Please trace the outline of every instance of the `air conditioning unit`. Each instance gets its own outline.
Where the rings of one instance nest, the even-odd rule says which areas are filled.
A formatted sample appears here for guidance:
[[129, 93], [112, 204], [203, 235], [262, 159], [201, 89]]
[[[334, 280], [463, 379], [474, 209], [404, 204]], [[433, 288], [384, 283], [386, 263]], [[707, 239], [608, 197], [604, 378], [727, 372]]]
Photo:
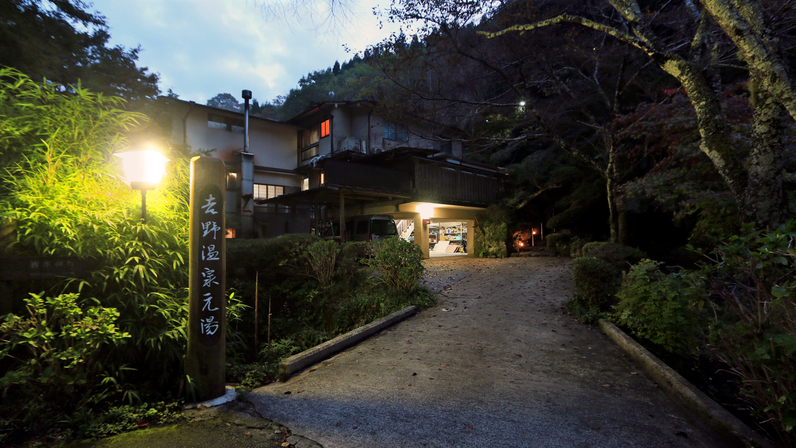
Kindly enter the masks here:
[[359, 152], [364, 153], [366, 152], [366, 145], [362, 144], [365, 142], [353, 137], [349, 137], [344, 139], [342, 147], [343, 147], [343, 150]]

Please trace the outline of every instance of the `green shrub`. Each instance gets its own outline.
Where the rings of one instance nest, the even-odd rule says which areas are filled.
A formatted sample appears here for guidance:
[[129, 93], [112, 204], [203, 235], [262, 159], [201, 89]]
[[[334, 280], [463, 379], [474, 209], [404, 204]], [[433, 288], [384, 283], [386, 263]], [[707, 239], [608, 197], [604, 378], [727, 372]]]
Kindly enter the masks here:
[[694, 290], [689, 287], [689, 282], [680, 273], [664, 274], [660, 269], [661, 263], [646, 259], [633, 266], [622, 289], [618, 295], [619, 303], [615, 308], [614, 321], [627, 328], [640, 337], [646, 339], [672, 353], [686, 355], [694, 352], [698, 344], [698, 310], [693, 305]]
[[364, 259], [360, 261], [377, 272], [376, 281], [383, 283], [393, 290], [403, 295], [409, 295], [417, 288], [418, 282], [424, 271], [422, 251], [418, 246], [398, 238], [391, 238], [374, 244], [374, 256], [369, 259]]
[[341, 245], [341, 256], [345, 259], [349, 259], [357, 261], [364, 258], [367, 258], [373, 255], [373, 245], [369, 242], [347, 242]]
[[615, 295], [619, 288], [618, 272], [613, 266], [601, 260], [590, 257], [582, 257], [574, 260], [573, 269], [574, 296], [564, 304], [567, 309], [585, 323], [593, 323], [606, 312], [615, 301]]
[[287, 234], [275, 238], [261, 239], [230, 239], [226, 240], [227, 272], [228, 278], [254, 279], [256, 271], [260, 272], [260, 281], [267, 282], [278, 281], [285, 276], [295, 274], [294, 266], [284, 265], [284, 260], [291, 260], [295, 253], [305, 250], [314, 243], [322, 241], [322, 239], [307, 232], [306, 234]]
[[502, 223], [485, 222], [476, 227], [476, 238], [478, 238], [478, 251], [477, 256], [480, 258], [505, 258], [508, 254], [505, 240], [507, 236], [507, 223]]
[[569, 243], [569, 257], [575, 258], [587, 256], [583, 251], [583, 247], [590, 242], [591, 239], [587, 237], [574, 236]]
[[495, 205], [491, 205], [482, 213], [477, 216], [475, 230], [475, 242], [474, 247], [476, 247], [475, 255], [480, 258], [504, 258], [508, 256], [507, 240], [509, 240], [508, 225], [511, 220], [510, 212], [505, 208]]
[[548, 249], [552, 255], [561, 256], [570, 256], [570, 248], [569, 243], [573, 236], [569, 234], [558, 233], [554, 233], [546, 236], [546, 243]]
[[594, 257], [609, 263], [619, 271], [626, 270], [633, 264], [637, 263], [647, 255], [644, 252], [638, 249], [618, 244], [607, 242], [591, 242], [586, 244], [582, 248], [582, 255], [585, 257]]
[[316, 241], [302, 250], [294, 253], [294, 260], [298, 260], [301, 274], [306, 276], [315, 280], [322, 286], [327, 287], [331, 285], [335, 272], [338, 256], [340, 251], [339, 244], [332, 240]]
[[750, 231], [749, 227], [745, 228], [747, 235], [730, 237], [729, 242], [715, 249], [711, 255], [713, 262], [705, 265], [699, 275], [704, 300], [710, 299], [714, 318], [710, 330], [710, 340], [741, 378], [742, 393], [753, 403], [760, 420], [770, 422], [782, 446], [796, 446], [796, 343], [796, 279], [793, 274], [796, 263], [796, 253], [793, 248], [796, 241], [796, 221], [790, 221], [774, 231]]
[[186, 415], [182, 413], [182, 404], [178, 402], [158, 402], [154, 403], [142, 403], [138, 405], [127, 405], [112, 407], [97, 418], [92, 420], [86, 425], [78, 429], [74, 435], [83, 438], [93, 438], [97, 439], [111, 436], [116, 434], [138, 430], [142, 424], [151, 425], [176, 423], [187, 420]]
[[[115, 376], [114, 366], [106, 364], [109, 352], [112, 348], [130, 338], [130, 334], [120, 331], [116, 325], [119, 313], [113, 308], [79, 306], [77, 294], [67, 294], [45, 298], [37, 294], [32, 294], [25, 301], [29, 316], [23, 317], [8, 313], [0, 327], [0, 361], [8, 367], [0, 381], [0, 387], [3, 391], [5, 411], [9, 411], [9, 406], [15, 404], [17, 412], [25, 412], [20, 418], [28, 424], [52, 414], [85, 411], [105, 399], [122, 391]], [[26, 412], [31, 410], [45, 411], [41, 414]]]

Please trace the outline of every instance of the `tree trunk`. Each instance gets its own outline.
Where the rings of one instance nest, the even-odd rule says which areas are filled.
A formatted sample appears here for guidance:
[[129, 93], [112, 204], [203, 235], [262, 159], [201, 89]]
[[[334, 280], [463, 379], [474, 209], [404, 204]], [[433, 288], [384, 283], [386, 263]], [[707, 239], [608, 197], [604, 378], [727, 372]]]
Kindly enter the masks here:
[[609, 215], [610, 243], [619, 243], [619, 213], [617, 209], [616, 198], [617, 179], [616, 178], [616, 163], [615, 150], [612, 142], [610, 136], [606, 136], [604, 139], [606, 147], [608, 151], [608, 164], [604, 174], [606, 181], [606, 195], [608, 203]]
[[796, 119], [796, 86], [783, 57], [778, 38], [772, 31], [767, 21], [759, 0], [702, 0], [702, 3], [719, 25], [738, 48], [750, 68], [759, 71], [760, 89], [769, 91], [772, 96], [785, 107], [792, 118]]
[[744, 219], [748, 222], [754, 222], [757, 228], [776, 228], [787, 219], [787, 203], [783, 186], [784, 155], [783, 136], [785, 128], [786, 110], [779, 98], [770, 91], [762, 88], [760, 78], [767, 75], [752, 69], [752, 79], [749, 84], [749, 89], [754, 112], [752, 136], [753, 142], [749, 158], [747, 188], [739, 206], [745, 215]]
[[740, 151], [732, 144], [722, 111], [718, 95], [712, 89], [700, 70], [680, 58], [673, 58], [664, 61], [659, 65], [667, 72], [681, 82], [696, 112], [698, 127], [700, 135], [700, 148], [710, 159], [740, 205], [746, 190], [747, 182]]

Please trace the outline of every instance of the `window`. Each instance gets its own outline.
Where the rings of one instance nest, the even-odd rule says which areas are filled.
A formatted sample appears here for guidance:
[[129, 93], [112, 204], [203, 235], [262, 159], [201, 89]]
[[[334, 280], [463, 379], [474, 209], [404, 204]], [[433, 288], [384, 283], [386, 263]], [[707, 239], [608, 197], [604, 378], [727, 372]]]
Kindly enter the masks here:
[[437, 142], [434, 143], [434, 149], [438, 151], [450, 154], [452, 154], [452, 142], [449, 140], [445, 141]]
[[384, 138], [387, 139], [404, 142], [408, 141], [408, 134], [406, 126], [399, 124], [391, 122], [387, 122], [384, 126]]
[[325, 121], [302, 132], [299, 139], [299, 148], [305, 148], [318, 143], [320, 139], [330, 135], [330, 120], [325, 120]]
[[301, 160], [304, 161], [312, 158], [318, 155], [318, 147], [317, 145], [310, 148], [306, 149], [301, 152]]
[[269, 185], [263, 184], [254, 184], [254, 188], [253, 193], [254, 199], [270, 199], [284, 194], [284, 186]]
[[208, 128], [222, 130], [229, 132], [244, 133], [244, 123], [242, 119], [233, 118], [215, 114], [208, 114]]

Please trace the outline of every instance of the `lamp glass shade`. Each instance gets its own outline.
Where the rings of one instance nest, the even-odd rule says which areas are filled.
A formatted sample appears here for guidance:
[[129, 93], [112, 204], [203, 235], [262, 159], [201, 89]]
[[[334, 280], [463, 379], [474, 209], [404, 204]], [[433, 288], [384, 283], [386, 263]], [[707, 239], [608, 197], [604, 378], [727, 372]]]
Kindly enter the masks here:
[[122, 166], [127, 183], [136, 189], [152, 189], [162, 179], [165, 174], [165, 167], [169, 159], [153, 149], [145, 149], [114, 154], [122, 159]]

